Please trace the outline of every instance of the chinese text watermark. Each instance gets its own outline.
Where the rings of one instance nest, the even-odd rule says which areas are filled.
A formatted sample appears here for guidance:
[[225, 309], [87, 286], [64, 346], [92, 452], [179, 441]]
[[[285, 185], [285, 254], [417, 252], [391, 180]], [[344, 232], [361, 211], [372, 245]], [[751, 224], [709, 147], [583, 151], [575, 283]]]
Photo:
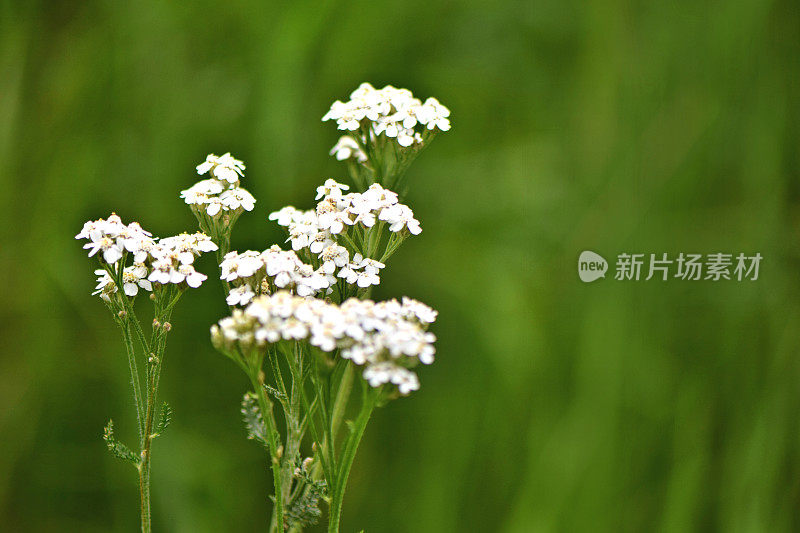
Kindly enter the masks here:
[[[687, 281], [709, 280], [714, 281], [727, 280], [742, 281], [746, 280], [753, 281], [758, 279], [762, 256], [759, 252], [751, 255], [743, 253], [736, 254], [719, 252], [706, 254], [682, 252], [676, 255], [665, 253], [621, 253], [617, 255], [614, 271], [614, 280], [640, 281], [677, 279]], [[585, 282], [591, 282], [605, 276], [608, 266], [607, 261], [597, 253], [590, 251], [585, 251], [580, 254], [578, 262], [578, 271], [580, 279]]]

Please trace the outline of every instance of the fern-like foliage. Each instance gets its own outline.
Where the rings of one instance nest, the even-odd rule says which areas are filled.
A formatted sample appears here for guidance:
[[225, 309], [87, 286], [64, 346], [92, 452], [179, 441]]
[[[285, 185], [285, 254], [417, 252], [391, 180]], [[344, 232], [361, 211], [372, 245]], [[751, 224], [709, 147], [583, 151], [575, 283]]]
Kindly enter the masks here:
[[242, 403], [241, 411], [248, 435], [249, 439], [255, 440], [264, 446], [268, 446], [266, 427], [260, 410], [258, 404], [256, 396], [249, 392], [244, 395]]
[[157, 423], [155, 432], [153, 436], [158, 436], [162, 434], [167, 428], [170, 424], [172, 420], [173, 411], [167, 402], [164, 402], [161, 407], [159, 418]]
[[130, 462], [138, 467], [140, 460], [139, 456], [133, 452], [125, 445], [117, 440], [114, 435], [113, 426], [113, 420], [109, 420], [109, 422], [105, 428], [103, 438], [109, 450], [117, 457]]
[[319, 501], [320, 497], [319, 493], [312, 489], [304, 491], [285, 511], [285, 517], [286, 525], [290, 530], [293, 528], [304, 528], [314, 525], [318, 522], [321, 515], [321, 511], [319, 507]]
[[300, 465], [295, 471], [295, 477], [305, 486], [300, 494], [285, 510], [286, 523], [288, 528], [296, 527], [301, 529], [316, 524], [319, 520], [321, 513], [319, 506], [320, 499], [328, 497], [327, 483], [323, 480], [314, 480], [304, 465]]

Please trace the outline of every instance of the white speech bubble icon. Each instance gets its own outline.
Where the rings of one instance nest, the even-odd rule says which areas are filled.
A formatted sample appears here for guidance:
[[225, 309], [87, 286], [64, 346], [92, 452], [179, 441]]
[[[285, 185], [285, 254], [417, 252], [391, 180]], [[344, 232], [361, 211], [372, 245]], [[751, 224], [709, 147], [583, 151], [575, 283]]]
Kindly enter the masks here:
[[596, 253], [591, 251], [583, 251], [580, 255], [578, 261], [578, 272], [580, 279], [584, 282], [592, 282], [600, 278], [604, 278], [608, 268], [608, 263], [603, 257]]

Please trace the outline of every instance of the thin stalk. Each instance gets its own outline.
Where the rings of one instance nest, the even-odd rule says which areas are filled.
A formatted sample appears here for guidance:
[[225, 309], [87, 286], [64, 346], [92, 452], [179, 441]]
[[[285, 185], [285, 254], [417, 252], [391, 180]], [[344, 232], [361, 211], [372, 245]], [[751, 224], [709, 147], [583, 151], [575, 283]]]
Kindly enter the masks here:
[[[124, 309], [125, 319], [130, 324], [134, 326], [134, 329], [141, 343], [145, 353], [149, 353], [150, 349], [139, 322], [134, 311], [132, 302], [125, 296], [121, 296], [121, 301]], [[102, 266], [113, 279], [119, 291], [123, 290], [122, 266], [120, 266], [118, 271], [114, 270], [110, 265], [103, 263]], [[124, 264], [125, 256], [119, 261], [120, 265]]]
[[336, 483], [332, 491], [329, 512], [329, 520], [328, 533], [339, 533], [342, 506], [348, 477], [359, 445], [370, 417], [376, 405], [380, 392], [370, 388], [366, 383], [362, 381], [362, 403], [360, 411], [352, 426], [352, 431], [347, 439], [340, 460]]
[[[318, 429], [315, 418], [316, 404], [322, 402], [323, 398], [318, 395], [315, 397], [313, 402], [309, 403], [307, 396], [305, 392], [305, 387], [300, 387], [299, 390], [301, 400], [306, 413], [306, 421], [311, 428], [314, 441], [322, 445], [322, 437]], [[331, 479], [332, 465], [328, 465], [327, 457], [324, 452], [320, 449], [320, 458], [322, 466], [326, 479]], [[297, 368], [293, 361], [289, 360], [290, 371], [294, 381], [300, 381], [300, 378], [302, 370]], [[313, 360], [310, 364], [315, 364]]]
[[329, 485], [333, 485], [336, 479], [335, 458], [335, 444], [332, 431], [330, 410], [328, 408], [328, 401], [322, 383], [317, 361], [311, 360], [312, 371], [311, 376], [319, 402], [322, 414], [322, 417], [325, 422], [324, 429], [323, 441], [320, 443], [322, 447], [321, 454], [327, 454], [327, 460], [329, 467], [329, 472], [330, 476], [328, 480]]
[[406, 237], [404, 236], [397, 237], [398, 235], [402, 235], [402, 233], [392, 233], [387, 244], [387, 247], [383, 255], [379, 260], [379, 262], [384, 263], [390, 257], [391, 257], [404, 241]]
[[157, 364], [154, 381], [155, 381], [154, 388], [154, 396], [153, 401], [155, 406], [161, 372], [163, 368], [163, 361], [165, 353], [167, 335], [168, 331], [164, 329], [163, 324], [168, 323], [171, 317], [172, 312], [170, 308], [162, 318], [162, 332], [158, 340], [157, 353]]
[[135, 352], [133, 340], [131, 336], [130, 326], [127, 320], [124, 320], [122, 324], [122, 332], [126, 348], [133, 391], [137, 414], [137, 426], [140, 439], [142, 439], [144, 432], [144, 409], [141, 392], [138, 370], [135, 357]]
[[141, 462], [138, 468], [141, 505], [140, 509], [142, 528], [143, 533], [149, 533], [151, 529], [150, 498], [150, 464], [151, 448], [156, 397], [156, 380], [157, 368], [160, 364], [160, 354], [155, 354], [153, 362], [148, 361], [147, 376], [147, 405], [144, 432], [142, 441]]
[[153, 350], [145, 352], [146, 362], [146, 406], [143, 429], [140, 435], [141, 461], [138, 466], [140, 501], [140, 514], [143, 533], [151, 533], [150, 487], [151, 461], [151, 449], [158, 393], [158, 386], [166, 347], [167, 329], [163, 326], [170, 319], [172, 312], [172, 306], [180, 295], [180, 291], [167, 309], [160, 309], [161, 298], [156, 303], [156, 319], [158, 326], [154, 328], [149, 344], [144, 341], [144, 335], [135, 316], [131, 314], [134, 323], [139, 329], [143, 344]]
[[284, 509], [282, 493], [281, 472], [281, 458], [278, 452], [277, 432], [272, 411], [272, 402], [267, 398], [264, 386], [264, 377], [259, 368], [249, 371], [249, 375], [257, 397], [267, 431], [271, 466], [275, 496], [272, 520], [270, 526], [270, 531], [284, 532]]
[[[283, 492], [286, 496], [290, 494], [294, 471], [294, 466], [292, 462], [295, 458], [299, 457], [300, 449], [304, 431], [301, 422], [301, 405], [300, 390], [303, 386], [304, 380], [302, 374], [298, 376], [292, 376], [291, 390], [288, 402], [288, 410], [284, 405], [287, 435], [286, 440], [286, 458], [282, 473]], [[293, 352], [283, 354], [289, 359], [294, 356], [301, 371], [303, 367], [302, 353], [294, 342], [295, 346]]]
[[383, 227], [385, 226], [385, 222], [382, 221], [369, 230], [368, 237], [365, 249], [365, 257], [372, 258], [376, 251], [378, 245], [381, 239], [381, 235]]
[[354, 378], [354, 365], [347, 360], [342, 359], [346, 365], [341, 378], [332, 410], [331, 425], [333, 438], [337, 437], [338, 430], [340, 426], [345, 413], [351, 390]]
[[150, 506], [149, 483], [149, 471], [145, 472], [143, 464], [138, 466], [139, 476], [140, 508], [141, 525], [142, 533], [151, 533], [151, 528]]

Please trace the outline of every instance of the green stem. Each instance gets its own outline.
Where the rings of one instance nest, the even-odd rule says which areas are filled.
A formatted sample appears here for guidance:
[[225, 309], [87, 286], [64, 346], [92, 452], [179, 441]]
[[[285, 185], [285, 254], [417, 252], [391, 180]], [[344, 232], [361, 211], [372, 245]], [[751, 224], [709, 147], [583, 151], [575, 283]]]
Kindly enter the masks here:
[[368, 232], [368, 237], [364, 257], [373, 258], [381, 238], [382, 229], [385, 226], [385, 222], [379, 220]]
[[131, 336], [130, 326], [128, 321], [124, 320], [122, 324], [122, 331], [126, 349], [131, 377], [131, 381], [133, 390], [137, 414], [137, 424], [140, 440], [142, 439], [144, 432], [144, 409], [141, 392], [138, 370], [135, 357], [135, 352], [133, 340]]
[[139, 482], [141, 506], [140, 506], [142, 529], [142, 533], [149, 533], [151, 529], [150, 498], [150, 459], [155, 407], [157, 391], [156, 392], [157, 382], [156, 378], [160, 364], [160, 353], [156, 353], [153, 361], [148, 361], [147, 376], [147, 407], [141, 455], [141, 462], [139, 466]]
[[339, 533], [342, 505], [348, 477], [359, 445], [370, 417], [376, 405], [381, 390], [372, 389], [367, 383], [362, 380], [363, 393], [361, 409], [356, 419], [352, 424], [352, 431], [346, 442], [340, 459], [339, 470], [336, 477], [336, 483], [331, 493], [331, 500], [329, 512], [329, 520], [328, 533]]
[[402, 232], [392, 232], [390, 235], [386, 250], [378, 262], [385, 263], [388, 258], [391, 257], [404, 241], [407, 236]]
[[295, 349], [284, 354], [287, 360], [296, 357], [296, 363], [300, 369], [300, 376], [292, 376], [291, 391], [288, 402], [288, 410], [284, 405], [287, 435], [286, 440], [286, 458], [282, 472], [283, 494], [289, 496], [291, 489], [294, 473], [294, 461], [299, 458], [300, 448], [304, 433], [301, 421], [301, 390], [305, 384], [302, 374], [303, 363], [302, 354], [295, 342]]
[[329, 475], [327, 479], [329, 486], [333, 485], [336, 479], [335, 444], [333, 437], [331, 422], [332, 418], [328, 405], [328, 398], [325, 392], [318, 366], [319, 362], [312, 357], [311, 366], [312, 371], [311, 376], [321, 411], [324, 427], [323, 441], [320, 443], [322, 448], [321, 453], [327, 456], [327, 462], [329, 466]]
[[149, 482], [149, 463], [147, 466], [145, 471], [145, 464], [140, 464], [138, 469], [139, 473], [140, 510], [140, 512], [142, 533], [151, 533], [151, 528], [150, 505]]
[[[171, 306], [167, 309], [159, 309], [157, 304], [156, 319], [159, 325], [155, 328], [150, 340], [149, 346], [152, 350], [145, 353], [146, 361], [146, 408], [143, 427], [140, 435], [141, 461], [138, 466], [140, 501], [140, 510], [142, 533], [150, 533], [151, 529], [150, 490], [151, 456], [151, 449], [156, 406], [157, 402], [159, 380], [162, 367], [166, 344], [167, 330], [164, 326], [172, 315]], [[135, 315], [128, 315], [133, 317], [134, 324], [141, 329]], [[140, 336], [143, 340], [143, 331]], [[149, 345], [143, 341], [144, 346]]]
[[349, 400], [355, 373], [354, 366], [350, 361], [342, 359], [346, 365], [341, 378], [332, 410], [331, 426], [333, 439], [337, 437], [338, 431], [345, 413], [348, 401]]
[[270, 525], [270, 531], [276, 531], [282, 533], [284, 529], [284, 509], [282, 493], [281, 472], [281, 458], [278, 452], [278, 437], [273, 415], [271, 401], [267, 398], [264, 386], [264, 376], [259, 367], [248, 372], [257, 397], [267, 431], [271, 469], [272, 469], [274, 490], [275, 489], [273, 514]]
[[[305, 387], [300, 387], [298, 390], [300, 394], [300, 398], [306, 413], [306, 421], [311, 429], [314, 441], [322, 446], [322, 436], [319, 431], [315, 418], [316, 414], [316, 406], [322, 402], [323, 398], [317, 394], [313, 402], [309, 402], [305, 391]], [[331, 479], [332, 465], [328, 465], [327, 457], [323, 450], [320, 450], [320, 460], [326, 479]], [[298, 368], [294, 361], [289, 358], [289, 365], [293, 380], [303, 382], [301, 376], [303, 370]], [[297, 344], [298, 350], [302, 351], [298, 342]], [[316, 364], [313, 360], [309, 364]]]

